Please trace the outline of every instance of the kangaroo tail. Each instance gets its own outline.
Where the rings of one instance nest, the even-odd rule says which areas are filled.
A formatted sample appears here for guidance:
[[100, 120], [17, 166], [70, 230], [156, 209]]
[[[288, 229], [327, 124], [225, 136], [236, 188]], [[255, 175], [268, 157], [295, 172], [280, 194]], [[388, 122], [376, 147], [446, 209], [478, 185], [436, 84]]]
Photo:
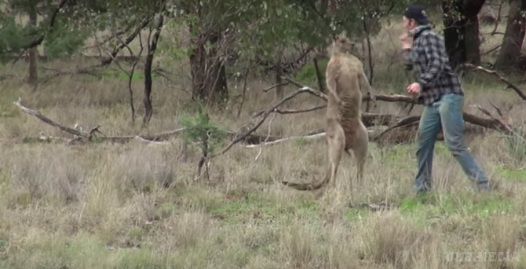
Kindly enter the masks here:
[[286, 181], [282, 181], [282, 185], [283, 184], [294, 189], [302, 191], [311, 191], [320, 189], [329, 183], [330, 179], [330, 173], [328, 172], [323, 180], [319, 182], [305, 183], [297, 183]]

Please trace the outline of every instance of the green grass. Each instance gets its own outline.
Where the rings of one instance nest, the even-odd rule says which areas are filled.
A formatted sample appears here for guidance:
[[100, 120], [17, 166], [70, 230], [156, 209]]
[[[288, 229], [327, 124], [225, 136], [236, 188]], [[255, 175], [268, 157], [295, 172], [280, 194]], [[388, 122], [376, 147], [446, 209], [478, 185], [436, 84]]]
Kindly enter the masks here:
[[14, 89], [9, 87], [10, 86], [2, 87], [0, 85], [0, 92], [2, 92], [2, 94], [3, 98], [1, 98], [0, 103], [0, 119], [4, 118], [13, 118], [19, 115], [18, 110], [18, 109], [14, 104], [13, 102], [17, 101], [18, 97], [21, 97], [19, 93]]
[[353, 208], [349, 210], [348, 210], [345, 215], [346, 219], [351, 222], [360, 221], [364, 220], [364, 219], [368, 218], [371, 212], [369, 209], [359, 208]]
[[400, 210], [402, 214], [418, 219], [425, 222], [437, 218], [446, 218], [454, 216], [473, 216], [485, 218], [495, 215], [514, 213], [515, 205], [508, 199], [499, 194], [487, 193], [462, 193], [461, 195], [443, 194], [428, 194], [424, 196], [417, 196], [405, 199], [400, 206]]
[[0, 118], [11, 118], [16, 116], [15, 112], [13, 111], [0, 111]]
[[[103, 78], [111, 80], [126, 81], [130, 80], [129, 79], [129, 75], [120, 70], [114, 69], [106, 69], [103, 74]], [[132, 81], [136, 82], [139, 81], [144, 81], [144, 73], [139, 70], [136, 70], [133, 75], [132, 80]], [[154, 74], [152, 74], [153, 79], [158, 78], [158, 75]]]
[[226, 223], [233, 224], [237, 224], [242, 223], [248, 220], [265, 223], [270, 221], [275, 222], [286, 222], [295, 217], [302, 218], [317, 218], [319, 211], [319, 205], [312, 200], [308, 199], [298, 199], [289, 203], [282, 202], [271, 193], [267, 194], [263, 193], [248, 193], [244, 191], [231, 191], [227, 193], [223, 193], [212, 190], [206, 190], [198, 185], [178, 190], [179, 195], [175, 199], [174, 203], [166, 203], [162, 205], [163, 210], [160, 212], [182, 212], [182, 207], [203, 210], [214, 218]]
[[302, 218], [315, 218], [318, 214], [318, 205], [312, 201], [296, 201], [292, 204], [283, 204], [262, 196], [262, 194], [249, 194], [244, 197], [226, 196], [222, 201], [207, 211], [215, 218], [218, 218], [227, 223], [235, 224], [244, 222], [248, 219], [259, 222], [266, 222], [270, 221], [277, 222], [288, 222], [292, 217], [296, 216]]
[[30, 245], [22, 245], [26, 251], [20, 252], [6, 260], [0, 260], [0, 266], [5, 266], [1, 268], [25, 268], [29, 269], [34, 268], [42, 269], [71, 268], [83, 269], [96, 268], [120, 268], [124, 269], [133, 268], [141, 269], [146, 268], [166, 268], [167, 256], [162, 255], [151, 249], [147, 248], [139, 248], [117, 249], [106, 246], [94, 236], [85, 234], [69, 238], [59, 234], [56, 234], [40, 238], [38, 242]]
[[158, 254], [153, 250], [147, 249], [132, 249], [130, 250], [121, 251], [122, 253], [118, 256], [120, 256], [115, 268], [122, 269], [129, 269], [127, 268], [136, 269], [160, 269], [166, 267], [166, 262], [165, 257]]
[[415, 145], [396, 145], [390, 146], [385, 148], [381, 150], [381, 157], [383, 160], [385, 165], [402, 168], [410, 168], [414, 167], [414, 162], [408, 162], [408, 160], [413, 159], [415, 155], [416, 150]]
[[4, 239], [0, 239], [0, 253], [5, 253], [7, 249], [9, 246], [9, 241]]
[[497, 172], [498, 176], [508, 181], [515, 182], [519, 182], [526, 183], [526, 169], [516, 169], [508, 168], [501, 166], [497, 168]]

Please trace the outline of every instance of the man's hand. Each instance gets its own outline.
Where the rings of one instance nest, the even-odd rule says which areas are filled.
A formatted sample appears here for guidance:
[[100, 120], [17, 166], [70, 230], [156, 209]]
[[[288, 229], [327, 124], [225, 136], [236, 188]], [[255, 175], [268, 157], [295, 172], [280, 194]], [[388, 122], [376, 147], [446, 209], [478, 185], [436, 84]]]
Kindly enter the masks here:
[[411, 84], [406, 88], [406, 89], [409, 94], [413, 96], [418, 96], [421, 92], [421, 85], [419, 83], [415, 82]]
[[405, 50], [410, 50], [412, 47], [413, 40], [411, 36], [406, 32], [400, 36], [400, 40], [402, 44], [402, 49]]

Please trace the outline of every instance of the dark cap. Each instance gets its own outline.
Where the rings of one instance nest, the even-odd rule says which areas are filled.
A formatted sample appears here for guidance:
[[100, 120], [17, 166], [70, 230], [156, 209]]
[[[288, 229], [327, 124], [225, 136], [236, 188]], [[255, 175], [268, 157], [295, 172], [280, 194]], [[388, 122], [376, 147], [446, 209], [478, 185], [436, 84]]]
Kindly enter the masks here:
[[424, 25], [429, 23], [429, 21], [426, 13], [423, 7], [419, 5], [409, 5], [406, 9], [404, 13], [404, 16], [409, 19], [413, 19], [420, 25]]

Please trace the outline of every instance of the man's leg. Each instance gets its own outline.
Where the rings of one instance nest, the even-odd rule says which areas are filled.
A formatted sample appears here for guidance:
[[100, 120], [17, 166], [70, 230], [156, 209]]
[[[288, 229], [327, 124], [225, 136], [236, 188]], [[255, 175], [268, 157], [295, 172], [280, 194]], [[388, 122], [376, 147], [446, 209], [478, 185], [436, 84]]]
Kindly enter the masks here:
[[437, 135], [439, 132], [441, 127], [440, 120], [440, 116], [436, 104], [431, 106], [425, 106], [420, 120], [417, 139], [418, 143], [417, 157], [418, 163], [418, 172], [415, 181], [415, 188], [418, 193], [425, 193], [431, 189], [432, 166], [434, 149]]
[[464, 141], [464, 129], [463, 110], [464, 98], [462, 95], [448, 94], [442, 98], [439, 110], [442, 121], [442, 127], [444, 131], [445, 141], [447, 146], [459, 163], [468, 177], [476, 183], [479, 189], [488, 190], [489, 186], [488, 179], [484, 172], [477, 163], [467, 148]]

